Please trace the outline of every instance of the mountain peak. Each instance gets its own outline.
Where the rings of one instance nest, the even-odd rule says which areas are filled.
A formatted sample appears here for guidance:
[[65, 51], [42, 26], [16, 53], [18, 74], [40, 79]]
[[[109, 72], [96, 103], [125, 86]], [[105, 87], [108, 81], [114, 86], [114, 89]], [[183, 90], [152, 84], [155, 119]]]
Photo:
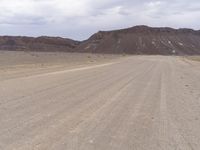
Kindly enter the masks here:
[[143, 25], [139, 25], [141, 26], [136, 26], [124, 29], [115, 30], [109, 31], [100, 31], [92, 36], [87, 40], [81, 43], [76, 50], [81, 51], [89, 52], [106, 53], [118, 53], [139, 54], [149, 54], [172, 55], [187, 55], [200, 54], [200, 32], [192, 29], [188, 29], [184, 28], [180, 29], [176, 29], [167, 27], [151, 27]]
[[177, 29], [166, 27], [151, 27], [143, 25], [137, 25], [129, 28], [109, 31], [100, 31], [92, 36], [87, 40], [80, 42], [65, 38], [41, 36], [36, 38], [32, 37], [16, 36], [0, 36], [0, 50], [10, 50], [39, 51], [56, 51], [75, 52], [110, 53], [121, 53], [134, 54], [157, 55], [200, 55], [200, 30], [197, 31], [192, 29], [183, 28]]

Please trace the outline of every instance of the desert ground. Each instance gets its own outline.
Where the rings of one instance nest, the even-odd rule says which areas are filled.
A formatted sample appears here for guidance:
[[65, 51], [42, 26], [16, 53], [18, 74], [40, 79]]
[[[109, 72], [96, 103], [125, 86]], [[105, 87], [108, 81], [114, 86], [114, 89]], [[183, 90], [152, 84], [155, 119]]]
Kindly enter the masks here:
[[200, 150], [200, 62], [183, 57], [163, 56], [129, 56], [86, 54], [52, 53], [44, 53], [4, 52], [0, 52], [0, 59], [0, 149], [3, 150]]
[[185, 59], [187, 59], [195, 61], [199, 61], [200, 63], [200, 56], [186, 56]]
[[105, 62], [113, 61], [114, 59], [124, 57], [124, 55], [115, 55], [109, 54], [111, 55], [105, 54], [107, 55], [101, 54], [77, 53], [55, 52], [34, 52], [12, 51], [0, 51], [0, 80], [3, 80], [18, 77], [27, 76], [31, 75], [44, 73], [56, 71], [68, 69], [78, 68], [91, 65], [97, 64], [101, 64]]

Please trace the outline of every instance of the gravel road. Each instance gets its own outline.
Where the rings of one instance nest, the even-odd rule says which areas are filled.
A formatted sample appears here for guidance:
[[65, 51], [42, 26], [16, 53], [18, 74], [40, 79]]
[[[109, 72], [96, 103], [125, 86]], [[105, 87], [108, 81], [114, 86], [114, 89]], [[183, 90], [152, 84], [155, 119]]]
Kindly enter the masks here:
[[163, 56], [135, 56], [128, 57], [104, 64], [40, 74], [19, 77], [19, 76], [0, 81], [0, 150], [200, 150], [200, 63], [187, 60], [179, 57]]

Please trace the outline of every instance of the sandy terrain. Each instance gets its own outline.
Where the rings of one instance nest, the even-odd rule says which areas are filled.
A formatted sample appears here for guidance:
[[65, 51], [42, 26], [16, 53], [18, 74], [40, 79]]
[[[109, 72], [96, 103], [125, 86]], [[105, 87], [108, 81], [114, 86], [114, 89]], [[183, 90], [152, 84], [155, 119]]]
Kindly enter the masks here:
[[13, 78], [0, 81], [0, 149], [5, 150], [92, 150], [196, 150], [200, 149], [200, 64], [199, 62], [187, 61], [179, 57], [149, 56], [134, 56], [132, 57], [127, 57], [109, 62], [81, 67], [82, 68], [67, 69], [18, 77]]
[[188, 56], [184, 58], [195, 61], [200, 61], [200, 56]]
[[74, 68], [77, 67], [82, 67], [90, 65], [99, 64], [112, 61], [117, 58], [119, 58], [123, 56], [121, 55], [111, 55], [105, 54], [107, 55], [99, 54], [77, 53], [54, 52], [31, 52], [11, 51], [0, 51], [0, 80], [3, 80], [17, 77], [26, 76], [43, 73], [56, 71]]

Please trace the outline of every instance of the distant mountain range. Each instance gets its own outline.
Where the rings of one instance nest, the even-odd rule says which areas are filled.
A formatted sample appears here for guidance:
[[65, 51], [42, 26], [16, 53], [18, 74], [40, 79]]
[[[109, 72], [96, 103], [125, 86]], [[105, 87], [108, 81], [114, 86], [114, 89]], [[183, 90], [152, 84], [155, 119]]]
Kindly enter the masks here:
[[151, 55], [200, 55], [200, 31], [189, 29], [185, 29], [161, 28], [156, 28], [145, 26], [137, 26], [130, 28], [111, 31], [100, 31], [91, 36], [88, 40], [82, 41], [76, 41], [69, 39], [57, 37], [37, 37], [39, 38], [28, 37], [0, 36], [0, 50], [13, 50], [17, 51], [21, 50], [26, 51], [53, 51], [76, 52], [104, 53], [126, 54]]
[[21, 51], [64, 51], [69, 52], [76, 48], [80, 43], [79, 41], [76, 41], [69, 39], [58, 37], [49, 37], [43, 36], [35, 38], [31, 37], [10, 36], [9, 36], [0, 36], [0, 50], [4, 50]]

